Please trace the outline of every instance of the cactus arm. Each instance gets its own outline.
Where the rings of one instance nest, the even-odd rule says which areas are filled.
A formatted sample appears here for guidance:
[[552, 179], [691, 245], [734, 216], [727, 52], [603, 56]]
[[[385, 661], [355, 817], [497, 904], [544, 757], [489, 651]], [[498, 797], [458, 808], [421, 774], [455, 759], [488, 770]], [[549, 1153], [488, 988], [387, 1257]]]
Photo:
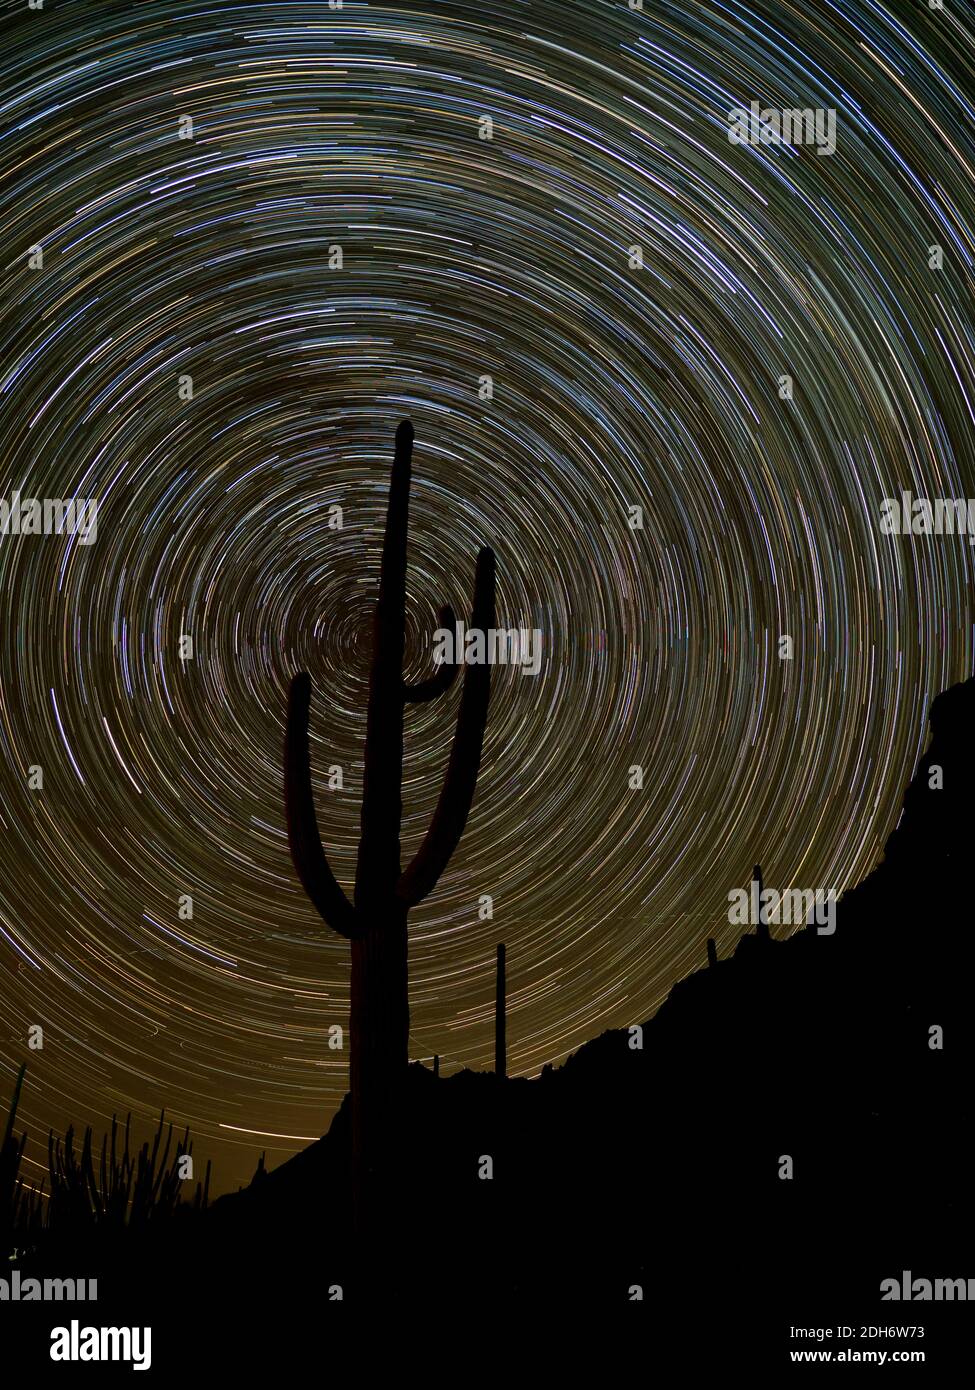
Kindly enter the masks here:
[[[404, 700], [408, 703], [425, 703], [446, 692], [454, 681], [458, 667], [455, 663], [442, 662], [437, 668], [433, 677], [412, 685], [404, 682]], [[439, 627], [453, 632], [455, 627], [455, 617], [452, 609], [445, 605], [438, 612]]]
[[[411, 907], [422, 900], [434, 887], [459, 842], [473, 801], [486, 724], [490, 689], [490, 664], [486, 662], [467, 666], [456, 729], [444, 784], [430, 827], [413, 861], [400, 877], [396, 892], [400, 901]], [[476, 570], [472, 627], [486, 632], [494, 626], [495, 590], [495, 556], [489, 548], [479, 552]]]
[[312, 791], [309, 746], [309, 711], [311, 688], [310, 676], [303, 672], [295, 677], [290, 687], [285, 748], [285, 790], [289, 847], [296, 872], [310, 899], [325, 921], [341, 936], [351, 940], [358, 935], [358, 923], [355, 911], [335, 878], [326, 858], [319, 835]]

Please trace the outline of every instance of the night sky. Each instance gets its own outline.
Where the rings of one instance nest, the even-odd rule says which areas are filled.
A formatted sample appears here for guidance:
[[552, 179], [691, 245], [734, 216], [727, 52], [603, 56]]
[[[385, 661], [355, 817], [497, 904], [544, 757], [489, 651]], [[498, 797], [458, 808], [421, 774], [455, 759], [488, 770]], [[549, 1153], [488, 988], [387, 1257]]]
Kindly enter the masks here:
[[[416, 430], [410, 537], [409, 678], [428, 673], [438, 604], [469, 615], [475, 553], [485, 543], [498, 553], [498, 620], [543, 630], [541, 674], [496, 669], [478, 794], [460, 847], [434, 893], [410, 917], [411, 1055], [453, 1070], [493, 1065], [494, 943], [508, 943], [509, 1070], [530, 1077], [605, 1029], [647, 1019], [675, 981], [703, 964], [705, 937], [733, 949], [726, 897], [761, 861], [767, 885], [844, 889], [875, 865], [923, 743], [930, 699], [973, 671], [972, 547], [966, 539], [881, 535], [884, 496], [973, 496], [972, 12], [960, 2], [741, 4], [560, 0], [399, 3], [86, 3], [0, 4], [0, 495], [97, 498], [98, 537], [0, 537], [0, 1110], [24, 1059], [28, 1177], [42, 1175], [48, 1126], [106, 1126], [115, 1112], [187, 1122], [221, 1189], [248, 1179], [263, 1148], [272, 1166], [323, 1132], [347, 1086], [348, 1053], [328, 1049], [329, 1025], [347, 1025], [349, 945], [324, 926], [294, 876], [284, 828], [282, 750], [288, 682], [299, 669], [313, 675], [312, 750], [321, 838], [344, 885], [355, 875], [371, 623], [394, 429], [407, 416]], [[439, 795], [461, 682], [445, 699], [407, 710], [403, 860], [417, 847]], [[836, 108], [836, 150], [731, 144], [727, 112], [750, 104]], [[493, 896], [494, 920], [478, 920], [479, 895]], [[27, 1049], [28, 1026], [40, 1023], [44, 1050]]]

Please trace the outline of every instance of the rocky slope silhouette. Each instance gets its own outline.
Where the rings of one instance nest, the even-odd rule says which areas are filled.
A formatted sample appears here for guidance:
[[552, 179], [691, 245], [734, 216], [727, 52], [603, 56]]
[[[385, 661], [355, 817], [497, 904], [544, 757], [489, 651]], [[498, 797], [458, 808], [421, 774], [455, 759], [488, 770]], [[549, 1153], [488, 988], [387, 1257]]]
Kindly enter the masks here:
[[[626, 1029], [607, 1032], [531, 1082], [468, 1071], [441, 1079], [417, 1064], [408, 1069], [406, 1118], [393, 1146], [399, 1216], [381, 1260], [358, 1266], [350, 1222], [350, 1133], [348, 1097], [322, 1140], [188, 1223], [178, 1245], [147, 1247], [140, 1299], [163, 1295], [177, 1267], [235, 1310], [276, 1308], [281, 1326], [304, 1300], [324, 1328], [355, 1309], [385, 1301], [406, 1309], [620, 1309], [641, 1301], [670, 1335], [695, 1344], [706, 1329], [723, 1346], [731, 1335], [792, 1324], [921, 1321], [958, 1329], [964, 1308], [881, 1302], [880, 1282], [908, 1270], [930, 1278], [975, 1278], [972, 1187], [972, 930], [966, 876], [975, 739], [975, 679], [942, 694], [931, 709], [931, 742], [905, 795], [904, 812], [876, 871], [838, 902], [835, 934], [804, 928], [782, 941], [745, 934], [733, 954], [679, 982], [656, 1015], [642, 1024], [642, 1049]], [[787, 1156], [793, 1177], [780, 1177]]]
[[[877, 1308], [880, 1280], [908, 1268], [946, 1277], [975, 1277], [971, 1239], [972, 937], [966, 877], [975, 737], [975, 679], [940, 695], [931, 710], [932, 740], [906, 793], [904, 812], [876, 872], [839, 901], [834, 935], [803, 928], [781, 942], [746, 934], [730, 957], [683, 980], [644, 1028], [641, 1049], [626, 1030], [609, 1031], [536, 1080], [508, 1080], [467, 1072], [438, 1080], [421, 1066], [410, 1067], [408, 1119], [396, 1143], [402, 1217], [383, 1269], [365, 1278], [370, 1297], [440, 1298], [587, 1304], [672, 1300], [675, 1291], [709, 1287], [773, 1303], [786, 1291], [797, 1311], [827, 1291]], [[351, 1298], [359, 1286], [347, 1224], [348, 1113], [344, 1106], [326, 1137], [245, 1192], [218, 1202], [208, 1219], [224, 1250], [241, 1234], [286, 1259], [290, 1242], [313, 1222], [322, 1228], [321, 1270]], [[794, 1176], [779, 1176], [788, 1155]], [[494, 1177], [481, 1177], [488, 1156]]]

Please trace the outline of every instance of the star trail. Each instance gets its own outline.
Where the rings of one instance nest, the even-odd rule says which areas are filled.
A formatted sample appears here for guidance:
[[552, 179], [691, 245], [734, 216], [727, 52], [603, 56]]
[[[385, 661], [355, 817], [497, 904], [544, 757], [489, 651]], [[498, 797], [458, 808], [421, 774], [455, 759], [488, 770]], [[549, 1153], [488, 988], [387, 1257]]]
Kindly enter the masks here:
[[[323, 926], [292, 871], [284, 823], [282, 749], [288, 683], [298, 670], [312, 674], [312, 754], [321, 835], [340, 881], [351, 885], [358, 839], [371, 624], [395, 425], [414, 422], [407, 678], [428, 675], [439, 604], [467, 619], [477, 548], [496, 550], [499, 624], [542, 631], [540, 674], [496, 669], [478, 792], [463, 840], [434, 894], [410, 916], [411, 1056], [452, 1070], [492, 1066], [495, 943], [507, 943], [509, 1071], [530, 1077], [605, 1029], [647, 1019], [677, 980], [703, 965], [705, 937], [733, 949], [726, 898], [760, 860], [769, 883], [843, 890], [875, 865], [921, 750], [933, 695], [973, 672], [972, 549], [966, 538], [883, 535], [884, 497], [973, 497], [972, 11], [959, 4], [752, 4], [487, 0], [469, 3], [49, 3], [0, 5], [0, 496], [98, 499], [98, 536], [0, 536], [0, 770], [0, 1085], [26, 1060], [27, 1174], [42, 1171], [47, 1129], [169, 1113], [214, 1161], [217, 1188], [249, 1179], [262, 1148], [277, 1162], [323, 1132], [347, 1087], [348, 1052], [329, 1048], [329, 1027], [348, 1023], [348, 945]], [[407, 709], [403, 861], [412, 855], [434, 812], [461, 683], [442, 701]], [[729, 111], [762, 107], [836, 109], [836, 152], [729, 141]]]

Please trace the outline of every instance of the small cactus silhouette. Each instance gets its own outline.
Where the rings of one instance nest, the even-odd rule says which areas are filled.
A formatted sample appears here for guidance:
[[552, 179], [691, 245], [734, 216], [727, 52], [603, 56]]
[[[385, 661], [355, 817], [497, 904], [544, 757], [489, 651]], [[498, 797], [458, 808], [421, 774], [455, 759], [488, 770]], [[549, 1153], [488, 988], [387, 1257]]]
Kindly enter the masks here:
[[756, 928], [756, 937], [763, 942], [771, 942], [771, 937], [768, 923], [765, 916], [765, 910], [762, 903], [764, 888], [761, 866], [756, 864], [753, 869], [753, 883], [756, 887], [758, 908]]
[[[411, 687], [403, 680], [408, 515], [413, 429], [407, 420], [397, 427], [373, 638], [368, 704], [361, 828], [353, 903], [338, 884], [322, 848], [314, 809], [309, 750], [310, 676], [297, 674], [290, 689], [285, 750], [285, 787], [289, 842], [296, 873], [314, 905], [329, 926], [351, 942], [350, 1076], [352, 1097], [353, 1176], [356, 1219], [360, 1227], [381, 1183], [382, 1156], [389, 1144], [408, 1058], [407, 913], [433, 889], [460, 839], [474, 796], [490, 695], [490, 665], [467, 665], [454, 739], [444, 783], [430, 827], [412, 863], [402, 871], [400, 843], [404, 714], [407, 704], [429, 701], [450, 688], [457, 665], [442, 663], [431, 678]], [[495, 556], [484, 547], [476, 561], [472, 627], [486, 631], [494, 625]], [[441, 627], [454, 628], [453, 611], [444, 606], [439, 613]]]
[[506, 949], [504, 944], [498, 944], [496, 959], [495, 1073], [503, 1079], [507, 1074], [506, 1015]]

